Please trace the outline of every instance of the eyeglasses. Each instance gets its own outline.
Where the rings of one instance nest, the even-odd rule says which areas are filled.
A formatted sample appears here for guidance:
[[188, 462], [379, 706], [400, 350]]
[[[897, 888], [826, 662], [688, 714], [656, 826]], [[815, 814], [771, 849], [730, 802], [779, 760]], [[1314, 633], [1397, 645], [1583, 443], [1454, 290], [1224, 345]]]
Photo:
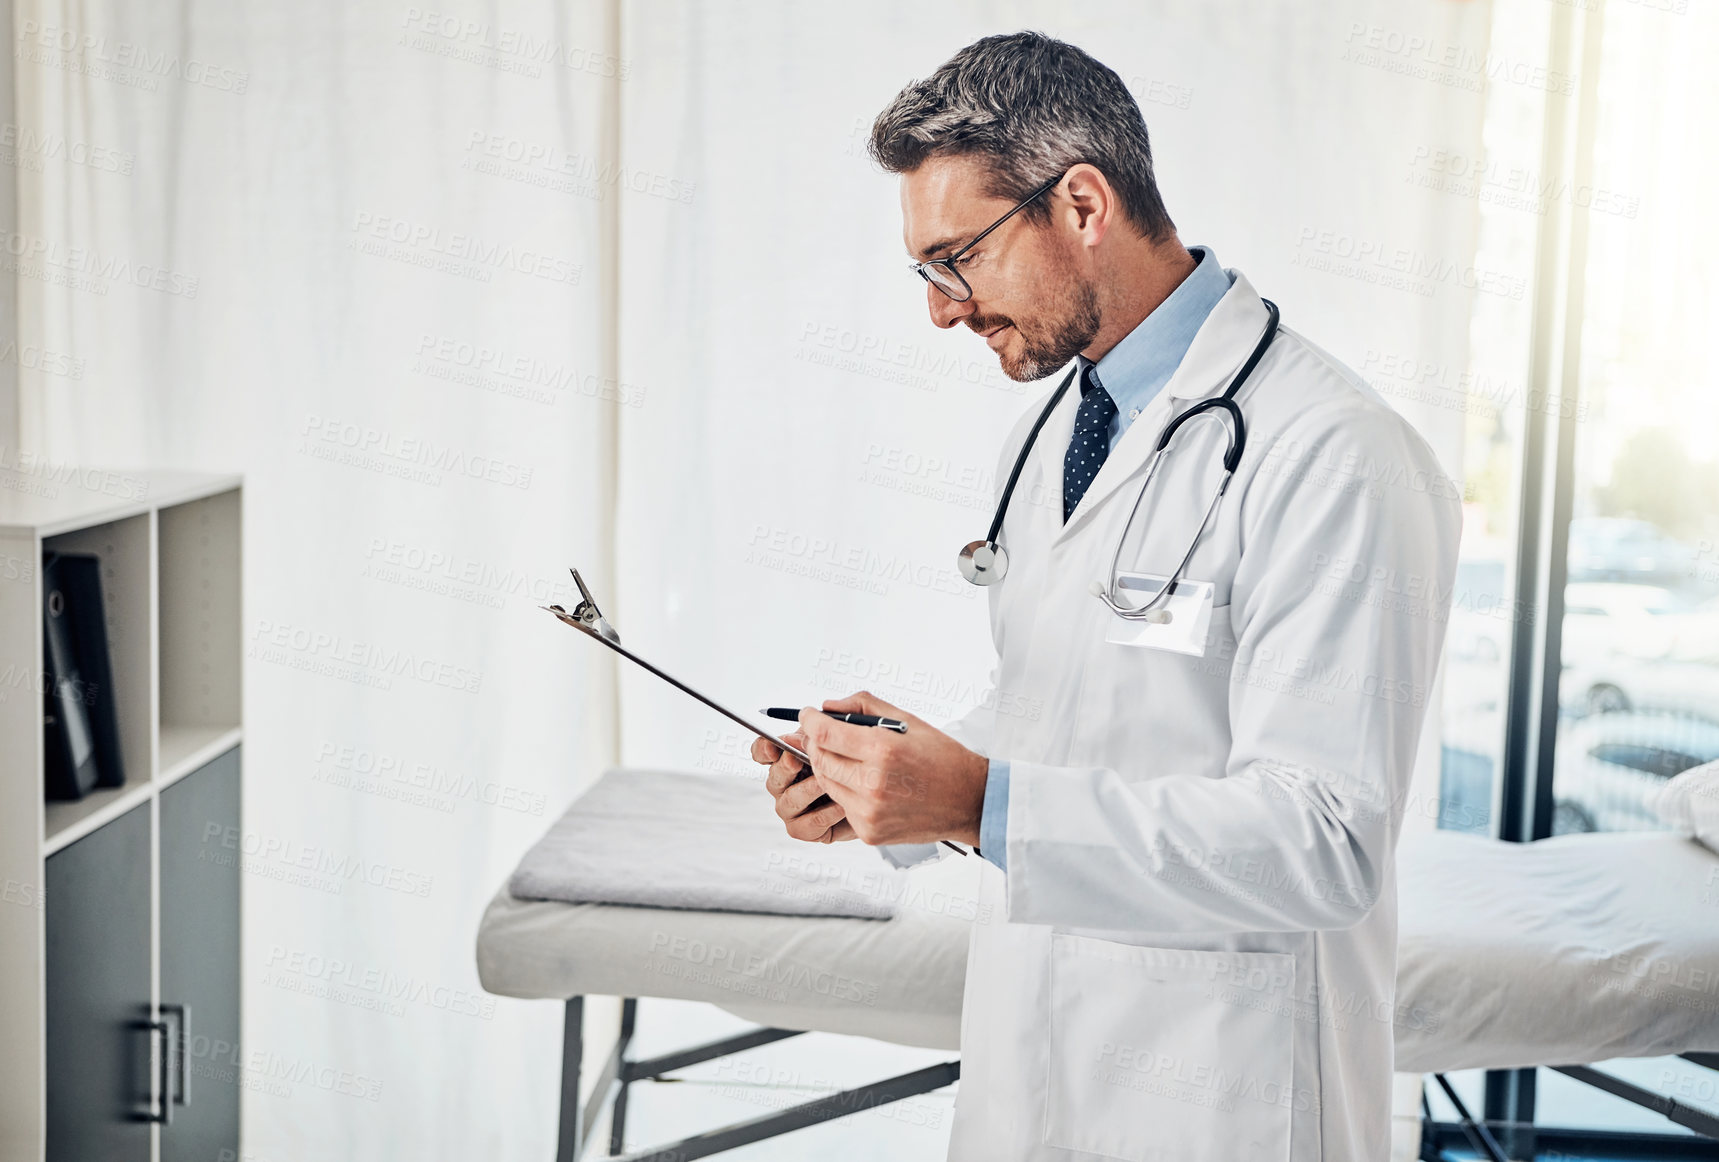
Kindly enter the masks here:
[[1013, 216], [1059, 183], [1066, 174], [1060, 174], [1043, 185], [988, 227], [959, 250], [945, 258], [912, 264], [912, 269], [926, 281], [955, 302], [965, 302], [973, 296], [972, 289], [956, 268], [956, 261]]

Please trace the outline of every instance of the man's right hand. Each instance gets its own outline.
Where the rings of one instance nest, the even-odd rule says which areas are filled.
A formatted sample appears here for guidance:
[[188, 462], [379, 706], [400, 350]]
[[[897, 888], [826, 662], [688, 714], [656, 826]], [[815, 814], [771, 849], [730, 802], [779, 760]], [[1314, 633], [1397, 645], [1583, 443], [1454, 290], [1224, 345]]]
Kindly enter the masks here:
[[[755, 762], [769, 766], [766, 787], [774, 799], [776, 812], [784, 820], [789, 836], [803, 841], [828, 843], [855, 839], [856, 835], [841, 806], [826, 796], [822, 783], [797, 756], [784, 751], [768, 740], [759, 737], [752, 745], [751, 755]], [[790, 745], [803, 749], [807, 740], [803, 734], [796, 732], [782, 737]]]

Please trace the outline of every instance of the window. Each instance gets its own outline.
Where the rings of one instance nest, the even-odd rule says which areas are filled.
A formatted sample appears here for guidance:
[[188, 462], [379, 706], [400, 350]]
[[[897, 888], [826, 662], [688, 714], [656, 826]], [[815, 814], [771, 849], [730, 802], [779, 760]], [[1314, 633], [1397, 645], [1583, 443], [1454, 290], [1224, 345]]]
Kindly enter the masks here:
[[[1600, 37], [1585, 268], [1577, 273], [1579, 356], [1579, 397], [1586, 415], [1575, 425], [1556, 748], [1552, 767], [1553, 829], [1633, 830], [1660, 827], [1649, 798], [1668, 777], [1719, 756], [1719, 664], [1719, 458], [1719, 361], [1711, 351], [1719, 294], [1712, 272], [1719, 257], [1719, 228], [1710, 209], [1719, 167], [1712, 150], [1694, 145], [1719, 102], [1719, 88], [1704, 49], [1719, 31], [1714, 5], [1688, 5], [1685, 11], [1608, 3], [1594, 33]], [[1543, 1069], [1536, 1075], [1534, 1121], [1545, 1124], [1677, 1134], [1683, 1132], [1665, 1120]], [[1712, 1086], [1712, 1074], [1678, 1058], [1608, 1062], [1605, 1070], [1663, 1093], [1697, 1093]], [[1582, 741], [1604, 737], [1584, 761]]]
[[1553, 799], [1568, 820], [1579, 812], [1607, 830], [1655, 826], [1652, 811], [1617, 803], [1623, 783], [1599, 778], [1580, 746], [1600, 734], [1609, 738], [1586, 756], [1661, 780], [1715, 756], [1702, 743], [1719, 711], [1719, 558], [1713, 550], [1719, 539], [1719, 361], [1711, 351], [1719, 294], [1712, 272], [1719, 259], [1719, 229], [1709, 208], [1719, 169], [1712, 150], [1693, 144], [1719, 102], [1719, 86], [1697, 45], [1718, 31], [1711, 5], [1690, 5], [1686, 12], [1607, 4], [1600, 25], [1598, 96], [1594, 116], [1585, 270], [1578, 273], [1581, 315], [1566, 324], [1579, 329], [1579, 389], [1584, 417], [1575, 427]]
[[[1719, 4], [1613, 0], [1493, 0], [1491, 54], [1535, 61], [1575, 82], [1567, 96], [1488, 87], [1484, 157], [1476, 164], [1481, 250], [1495, 265], [1534, 270], [1529, 307], [1477, 301], [1470, 327], [1475, 365], [1527, 383], [1526, 405], [1470, 417], [1466, 455], [1469, 498], [1459, 587], [1497, 585], [1525, 614], [1490, 628], [1455, 601], [1447, 641], [1440, 824], [1525, 840], [1562, 832], [1657, 829], [1651, 798], [1668, 777], [1719, 756], [1719, 424], [1719, 277], [1718, 152], [1708, 144], [1719, 103], [1719, 71], [1710, 67], [1711, 46], [1719, 42]], [[1493, 1072], [1484, 1078], [1484, 1107], [1489, 1121], [1684, 1137], [1689, 1132], [1650, 1112], [1543, 1069]], [[1713, 1074], [1676, 1057], [1603, 1062], [1604, 1072], [1712, 1109]], [[1467, 1098], [1480, 1098], [1481, 1077], [1451, 1078]], [[1605, 1153], [1596, 1138], [1580, 1156]]]

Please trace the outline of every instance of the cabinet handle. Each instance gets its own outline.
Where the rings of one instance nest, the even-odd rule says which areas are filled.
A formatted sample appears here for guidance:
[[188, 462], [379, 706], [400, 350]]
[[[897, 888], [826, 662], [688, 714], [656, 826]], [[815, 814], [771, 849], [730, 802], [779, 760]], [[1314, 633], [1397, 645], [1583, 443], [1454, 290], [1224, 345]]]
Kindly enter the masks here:
[[189, 1060], [192, 1035], [191, 1030], [191, 1007], [187, 1004], [163, 1004], [159, 1007], [163, 1015], [171, 1014], [176, 1018], [177, 1034], [175, 1038], [175, 1065], [176, 1087], [173, 1104], [189, 1106], [189, 1089], [190, 1072]]
[[168, 1022], [159, 1020], [141, 1022], [151, 1035], [152, 1042], [155, 1033], [161, 1034], [161, 1051], [158, 1060], [158, 1084], [160, 1099], [160, 1108], [141, 1115], [141, 1120], [170, 1126], [172, 1117], [171, 1080], [168, 1057], [170, 1047]]

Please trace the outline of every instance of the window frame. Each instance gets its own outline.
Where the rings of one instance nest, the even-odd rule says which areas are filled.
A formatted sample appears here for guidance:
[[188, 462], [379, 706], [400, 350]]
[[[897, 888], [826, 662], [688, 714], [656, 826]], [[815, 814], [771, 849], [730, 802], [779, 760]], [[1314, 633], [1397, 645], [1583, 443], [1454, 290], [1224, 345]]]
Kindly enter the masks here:
[[[1513, 622], [1505, 697], [1505, 736], [1493, 818], [1496, 838], [1524, 843], [1551, 836], [1565, 591], [1574, 489], [1576, 405], [1579, 401], [1589, 217], [1564, 203], [1541, 218], [1536, 237], [1528, 385], [1541, 399], [1571, 400], [1569, 408], [1525, 408], [1518, 511], [1514, 608], [1536, 612]], [[1574, 181], [1592, 181], [1603, 20], [1600, 10], [1558, 5], [1550, 13], [1548, 66], [1568, 69], [1580, 80], [1572, 94], [1547, 91], [1542, 138], [1541, 173], [1568, 174]], [[1505, 1123], [1504, 1145], [1516, 1156], [1534, 1157], [1537, 1068], [1489, 1071], [1485, 1074], [1483, 1115], [1489, 1123]], [[1569, 1130], [1585, 1142], [1590, 1131]]]

